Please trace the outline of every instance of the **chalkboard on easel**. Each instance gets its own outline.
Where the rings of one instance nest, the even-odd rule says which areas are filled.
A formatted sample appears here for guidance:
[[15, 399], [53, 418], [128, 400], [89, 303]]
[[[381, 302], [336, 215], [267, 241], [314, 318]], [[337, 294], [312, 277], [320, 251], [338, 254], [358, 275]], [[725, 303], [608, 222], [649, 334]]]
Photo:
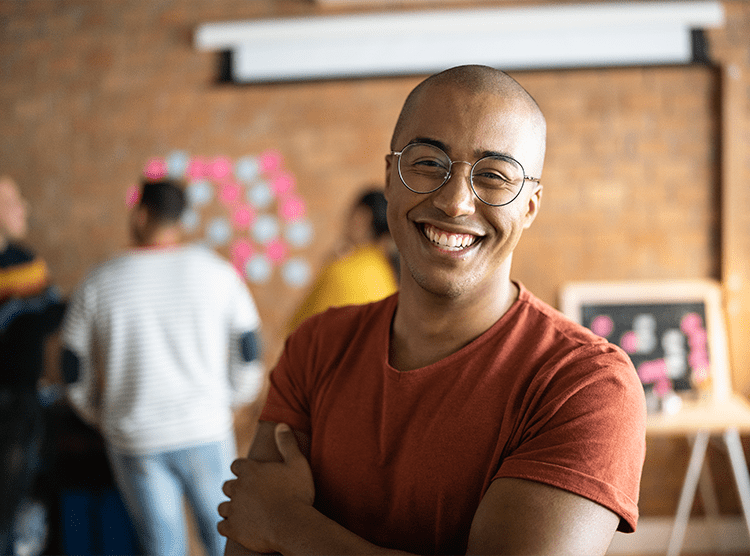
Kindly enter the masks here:
[[622, 348], [631, 358], [647, 393], [661, 397], [671, 392], [685, 394], [698, 389], [720, 399], [728, 396], [731, 391], [721, 304], [721, 293], [718, 284], [710, 280], [635, 282], [592, 282], [566, 284], [561, 293], [561, 309], [566, 315]]
[[666, 395], [669, 391], [682, 392], [691, 390], [708, 379], [709, 361], [704, 303], [665, 303], [609, 304], [594, 303], [581, 305], [581, 323], [596, 333], [622, 348], [630, 357], [646, 390], [656, 390], [658, 395]]

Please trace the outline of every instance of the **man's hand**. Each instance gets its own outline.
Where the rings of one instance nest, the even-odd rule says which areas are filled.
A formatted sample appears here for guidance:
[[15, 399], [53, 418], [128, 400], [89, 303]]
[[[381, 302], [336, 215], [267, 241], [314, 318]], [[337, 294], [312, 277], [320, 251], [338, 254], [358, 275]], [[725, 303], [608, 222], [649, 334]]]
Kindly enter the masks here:
[[287, 424], [277, 424], [274, 431], [276, 446], [282, 458], [282, 462], [260, 462], [249, 459], [238, 459], [233, 462], [231, 469], [238, 478], [224, 482], [223, 491], [231, 500], [221, 503], [218, 508], [220, 516], [224, 518], [218, 525], [219, 533], [256, 552], [268, 552], [281, 551], [280, 538], [294, 530], [294, 524], [302, 513], [312, 509], [314, 498], [314, 487], [311, 470], [307, 460], [300, 451], [295, 436]]

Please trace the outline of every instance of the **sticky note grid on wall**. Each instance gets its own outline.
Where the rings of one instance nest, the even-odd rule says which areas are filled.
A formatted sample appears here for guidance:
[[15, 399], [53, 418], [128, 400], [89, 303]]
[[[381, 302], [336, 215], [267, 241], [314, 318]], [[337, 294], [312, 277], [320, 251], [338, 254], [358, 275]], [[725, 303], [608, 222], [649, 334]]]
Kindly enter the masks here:
[[[144, 165], [143, 176], [149, 179], [174, 178], [185, 182], [188, 205], [181, 222], [189, 238], [202, 242], [218, 251], [224, 251], [243, 277], [253, 284], [264, 284], [280, 279], [288, 286], [296, 288], [306, 285], [310, 279], [310, 265], [301, 253], [312, 240], [313, 232], [312, 226], [306, 215], [306, 204], [296, 191], [296, 181], [293, 175], [284, 168], [282, 155], [277, 151], [268, 150], [256, 155], [248, 155], [235, 160], [222, 156], [210, 158], [191, 155], [184, 151], [173, 151], [165, 157], [153, 157]], [[138, 201], [139, 186], [132, 185], [127, 192], [126, 201], [130, 207]]]

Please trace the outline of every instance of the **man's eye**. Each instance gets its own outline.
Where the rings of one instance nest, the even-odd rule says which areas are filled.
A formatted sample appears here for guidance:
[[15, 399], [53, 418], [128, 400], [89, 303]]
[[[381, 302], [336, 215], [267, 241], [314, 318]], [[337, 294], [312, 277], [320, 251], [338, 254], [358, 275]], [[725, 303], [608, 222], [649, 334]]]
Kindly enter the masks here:
[[419, 166], [437, 168], [445, 169], [446, 167], [445, 163], [437, 159], [424, 158], [417, 160], [412, 164], [415, 166]]
[[482, 172], [476, 173], [474, 175], [474, 180], [481, 180], [489, 182], [498, 182], [509, 183], [512, 181], [500, 172], [487, 170], [483, 170]]

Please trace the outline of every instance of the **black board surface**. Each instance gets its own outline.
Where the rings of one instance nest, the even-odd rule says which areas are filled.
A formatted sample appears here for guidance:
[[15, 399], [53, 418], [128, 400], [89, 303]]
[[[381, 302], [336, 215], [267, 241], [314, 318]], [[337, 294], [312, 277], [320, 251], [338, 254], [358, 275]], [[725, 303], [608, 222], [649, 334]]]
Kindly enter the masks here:
[[670, 391], [683, 392], [695, 389], [709, 377], [709, 359], [706, 322], [706, 308], [704, 302], [658, 302], [654, 303], [620, 302], [610, 304], [598, 302], [581, 304], [581, 323], [594, 332], [622, 348], [630, 357], [647, 392], [661, 397]]

